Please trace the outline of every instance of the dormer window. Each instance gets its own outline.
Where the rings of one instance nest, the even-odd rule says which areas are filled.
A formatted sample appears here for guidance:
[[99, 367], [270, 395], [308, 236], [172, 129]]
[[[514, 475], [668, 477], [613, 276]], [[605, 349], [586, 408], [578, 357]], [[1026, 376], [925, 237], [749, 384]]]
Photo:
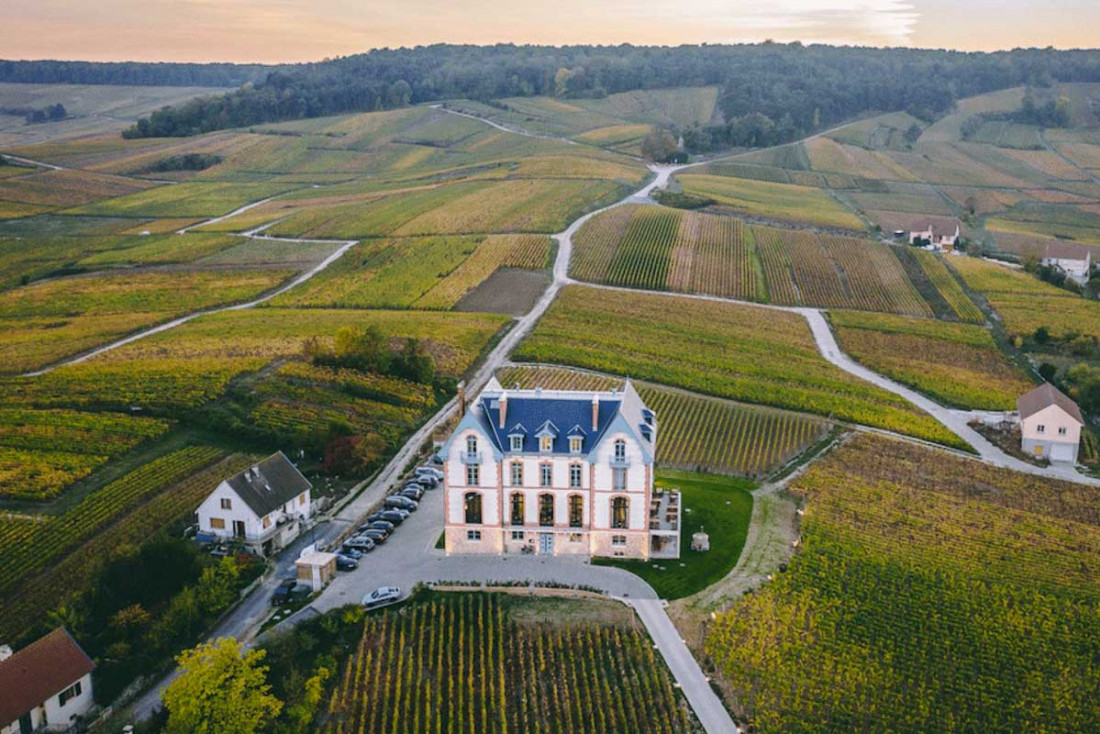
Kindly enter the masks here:
[[513, 435], [510, 437], [511, 441], [511, 451], [516, 452], [522, 452], [523, 448], [523, 435]]
[[581, 437], [575, 436], [569, 439], [570, 452], [575, 454], [581, 452], [583, 442]]
[[540, 451], [544, 453], [551, 452], [553, 447], [553, 437], [549, 436], [541, 436], [540, 439]]

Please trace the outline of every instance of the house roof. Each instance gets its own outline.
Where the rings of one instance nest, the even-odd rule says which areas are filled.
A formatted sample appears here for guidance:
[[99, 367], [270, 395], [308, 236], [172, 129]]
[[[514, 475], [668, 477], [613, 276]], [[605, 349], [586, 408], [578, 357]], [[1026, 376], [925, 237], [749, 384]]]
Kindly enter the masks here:
[[912, 232], [922, 232], [931, 230], [940, 233], [941, 237], [945, 232], [952, 236], [959, 227], [959, 220], [946, 217], [930, 217], [919, 215], [913, 215], [905, 218], [906, 229]]
[[1042, 257], [1047, 258], [1084, 261], [1089, 258], [1090, 252], [1089, 248], [1083, 245], [1076, 243], [1055, 240], [1047, 242]]
[[92, 671], [96, 665], [62, 626], [23, 648], [6, 660], [0, 662], [0, 728], [16, 721], [52, 696], [62, 691]]
[[[569, 438], [580, 436], [583, 440], [583, 451], [588, 452], [598, 445], [610, 426], [619, 418], [623, 418], [651, 456], [653, 451], [653, 438], [646, 439], [640, 432], [640, 426], [646, 422], [643, 413], [646, 407], [628, 380], [621, 391], [603, 392], [551, 390], [529, 390], [505, 391], [490, 383], [479, 397], [476, 406], [477, 419], [485, 433], [491, 437], [497, 449], [502, 452], [512, 450], [508, 436], [518, 434], [517, 426], [540, 426], [540, 434], [547, 435], [541, 429], [550, 426], [554, 427], [551, 453], [569, 453]], [[539, 452], [539, 433], [526, 433], [523, 437], [522, 452]], [[500, 427], [501, 400], [505, 403], [505, 428]], [[594, 430], [592, 416], [594, 400], [597, 404], [597, 418]], [[568, 431], [560, 430], [568, 426]]]
[[257, 516], [262, 517], [279, 508], [301, 493], [311, 489], [312, 485], [287, 458], [281, 451], [225, 480], [225, 481]]
[[1017, 408], [1021, 421], [1053, 405], [1058, 406], [1078, 422], [1084, 425], [1084, 420], [1077, 404], [1067, 396], [1048, 382], [1019, 397], [1017, 401]]

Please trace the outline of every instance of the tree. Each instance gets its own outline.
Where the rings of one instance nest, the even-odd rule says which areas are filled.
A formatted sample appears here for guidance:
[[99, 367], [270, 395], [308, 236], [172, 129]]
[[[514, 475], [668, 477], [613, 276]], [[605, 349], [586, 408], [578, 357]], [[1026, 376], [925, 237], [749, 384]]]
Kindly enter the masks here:
[[283, 703], [270, 694], [270, 686], [266, 680], [267, 667], [260, 664], [266, 653], [262, 650], [251, 650], [244, 654], [239, 643], [234, 638], [219, 638], [213, 643], [205, 643], [180, 654], [176, 659], [183, 673], [165, 689], [164, 702], [169, 714], [166, 730], [167, 734], [252, 734], [280, 713]]
[[667, 162], [677, 150], [677, 141], [668, 130], [655, 128], [644, 137], [642, 144], [642, 153], [648, 159], [659, 162]]
[[1038, 344], [1043, 345], [1047, 344], [1050, 340], [1050, 335], [1049, 328], [1045, 326], [1041, 326], [1036, 328], [1033, 334], [1034, 341]]
[[1057, 372], [1057, 367], [1051, 363], [1043, 362], [1038, 369], [1038, 373], [1043, 380], [1047, 382], [1052, 382], [1056, 376]]
[[434, 363], [431, 356], [425, 350], [421, 341], [410, 336], [406, 341], [404, 351], [394, 357], [393, 373], [398, 376], [411, 381], [423, 384], [431, 384], [435, 374]]

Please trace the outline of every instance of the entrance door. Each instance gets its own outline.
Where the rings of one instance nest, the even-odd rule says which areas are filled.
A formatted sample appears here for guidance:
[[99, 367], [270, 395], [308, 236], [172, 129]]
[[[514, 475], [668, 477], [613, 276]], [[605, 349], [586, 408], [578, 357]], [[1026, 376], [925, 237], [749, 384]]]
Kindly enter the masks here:
[[27, 713], [19, 718], [19, 730], [20, 734], [32, 734], [33, 730], [31, 714]]
[[539, 553], [542, 555], [554, 555], [554, 533], [540, 533], [539, 538]]
[[235, 520], [233, 523], [234, 536], [238, 538], [244, 538], [246, 533], [245, 532], [245, 524], [243, 521]]

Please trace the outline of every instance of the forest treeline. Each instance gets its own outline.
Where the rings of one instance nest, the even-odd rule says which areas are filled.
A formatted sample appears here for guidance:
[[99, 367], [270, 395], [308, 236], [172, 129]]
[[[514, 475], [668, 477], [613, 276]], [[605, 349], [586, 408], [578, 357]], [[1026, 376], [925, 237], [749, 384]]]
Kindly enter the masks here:
[[[1047, 86], [1055, 82], [1100, 81], [1100, 51], [1033, 49], [991, 53], [968, 53], [938, 50], [858, 48], [765, 43], [752, 45], [568, 47], [435, 45], [408, 49], [385, 49], [316, 63], [267, 67], [239, 67], [239, 73], [251, 80], [229, 94], [209, 96], [157, 111], [127, 132], [130, 137], [179, 136], [281, 120], [393, 108], [415, 103], [460, 98], [492, 101], [515, 96], [547, 95], [565, 98], [592, 98], [635, 89], [718, 85], [723, 122], [693, 131], [688, 140], [694, 150], [732, 145], [776, 143], [872, 111], [905, 110], [926, 120], [951, 108], [956, 99], [1018, 85]], [[162, 68], [168, 78], [199, 71], [180, 67], [234, 67], [230, 65], [147, 65]], [[128, 65], [90, 65], [119, 68], [120, 75], [137, 73]], [[156, 83], [152, 72], [142, 83]], [[4, 81], [4, 65], [0, 61], [0, 81]]]

